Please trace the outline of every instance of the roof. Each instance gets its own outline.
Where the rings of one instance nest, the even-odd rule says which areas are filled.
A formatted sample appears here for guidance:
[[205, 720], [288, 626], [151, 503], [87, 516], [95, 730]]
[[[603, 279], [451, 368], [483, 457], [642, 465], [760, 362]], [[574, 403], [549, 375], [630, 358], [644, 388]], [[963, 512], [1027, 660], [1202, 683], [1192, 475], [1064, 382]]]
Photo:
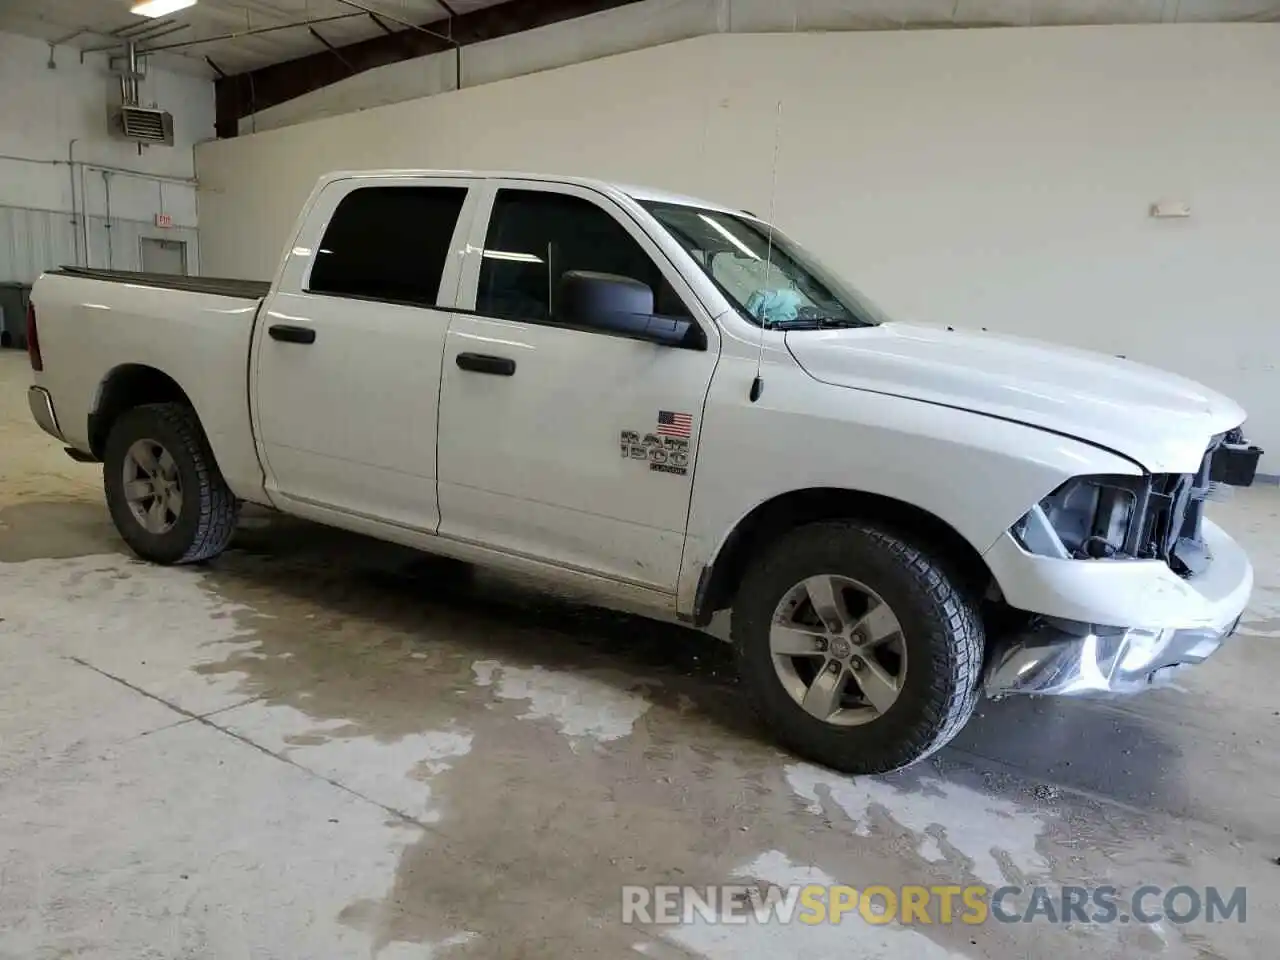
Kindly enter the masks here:
[[425, 178], [429, 177], [454, 178], [524, 180], [580, 186], [606, 193], [617, 193], [637, 201], [692, 206], [736, 214], [744, 212], [720, 203], [653, 188], [578, 176], [511, 171], [411, 169], [379, 169], [334, 171], [321, 178], [321, 183], [351, 178], [400, 177]]

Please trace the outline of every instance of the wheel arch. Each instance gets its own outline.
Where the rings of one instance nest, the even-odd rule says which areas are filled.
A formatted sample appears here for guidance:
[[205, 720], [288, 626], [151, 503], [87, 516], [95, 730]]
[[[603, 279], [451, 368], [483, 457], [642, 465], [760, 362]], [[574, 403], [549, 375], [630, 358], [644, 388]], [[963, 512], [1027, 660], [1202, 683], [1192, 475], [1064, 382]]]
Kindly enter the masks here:
[[896, 532], [910, 535], [916, 544], [928, 547], [964, 579], [964, 584], [979, 597], [985, 594], [994, 578], [980, 551], [949, 523], [921, 507], [888, 496], [843, 488], [821, 487], [785, 492], [761, 503], [740, 519], [700, 576], [694, 604], [693, 623], [705, 627], [716, 612], [731, 605], [734, 594], [752, 558], [781, 535], [800, 526], [821, 521], [848, 519], [873, 520]]
[[88, 416], [88, 436], [91, 453], [100, 461], [103, 457], [110, 431], [120, 416], [129, 410], [146, 404], [171, 402], [182, 404], [192, 409], [198, 421], [199, 416], [188, 394], [171, 376], [156, 368], [145, 364], [128, 363], [117, 366], [107, 373], [98, 387], [93, 406]]

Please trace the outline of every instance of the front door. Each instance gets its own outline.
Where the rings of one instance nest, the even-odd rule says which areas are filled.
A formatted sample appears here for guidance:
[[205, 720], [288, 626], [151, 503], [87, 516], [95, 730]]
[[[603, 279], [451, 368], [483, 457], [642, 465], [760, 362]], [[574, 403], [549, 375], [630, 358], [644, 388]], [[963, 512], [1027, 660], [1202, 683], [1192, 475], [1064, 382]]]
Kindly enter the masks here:
[[469, 223], [469, 180], [362, 179], [334, 181], [318, 198], [307, 220], [310, 236], [300, 236], [255, 332], [254, 403], [259, 446], [267, 471], [267, 489], [274, 499], [305, 515], [308, 507], [327, 509], [434, 533], [439, 519], [436, 491], [436, 435], [441, 359], [462, 257], [455, 256]]
[[[476, 220], [459, 291], [459, 311], [451, 321], [444, 354], [440, 419], [440, 533], [667, 592], [675, 592], [685, 535], [703, 407], [718, 355], [718, 334], [683, 280], [643, 231], [611, 199], [584, 187], [504, 180], [491, 185]], [[554, 302], [558, 280], [569, 269], [620, 275], [642, 281], [655, 291], [657, 314], [694, 318], [707, 332], [707, 349], [662, 346], [563, 322]]]

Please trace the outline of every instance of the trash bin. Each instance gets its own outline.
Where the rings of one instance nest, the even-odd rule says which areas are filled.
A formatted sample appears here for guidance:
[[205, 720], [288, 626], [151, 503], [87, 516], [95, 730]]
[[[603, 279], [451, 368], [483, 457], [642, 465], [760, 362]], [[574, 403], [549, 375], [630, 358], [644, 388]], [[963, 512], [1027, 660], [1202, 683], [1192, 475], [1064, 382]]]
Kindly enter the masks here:
[[18, 349], [26, 349], [26, 317], [31, 287], [22, 284], [12, 283], [0, 283], [0, 347], [10, 347]]

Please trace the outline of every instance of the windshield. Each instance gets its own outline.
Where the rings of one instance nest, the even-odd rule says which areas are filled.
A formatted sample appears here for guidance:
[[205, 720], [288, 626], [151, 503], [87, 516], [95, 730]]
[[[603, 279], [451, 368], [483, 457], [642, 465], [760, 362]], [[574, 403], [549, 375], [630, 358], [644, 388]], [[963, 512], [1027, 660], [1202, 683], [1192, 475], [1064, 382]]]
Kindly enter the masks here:
[[670, 203], [646, 202], [642, 204], [694, 259], [748, 320], [761, 326], [794, 329], [865, 326], [887, 322], [887, 317], [874, 305], [827, 270], [808, 252], [769, 225], [748, 216]]

